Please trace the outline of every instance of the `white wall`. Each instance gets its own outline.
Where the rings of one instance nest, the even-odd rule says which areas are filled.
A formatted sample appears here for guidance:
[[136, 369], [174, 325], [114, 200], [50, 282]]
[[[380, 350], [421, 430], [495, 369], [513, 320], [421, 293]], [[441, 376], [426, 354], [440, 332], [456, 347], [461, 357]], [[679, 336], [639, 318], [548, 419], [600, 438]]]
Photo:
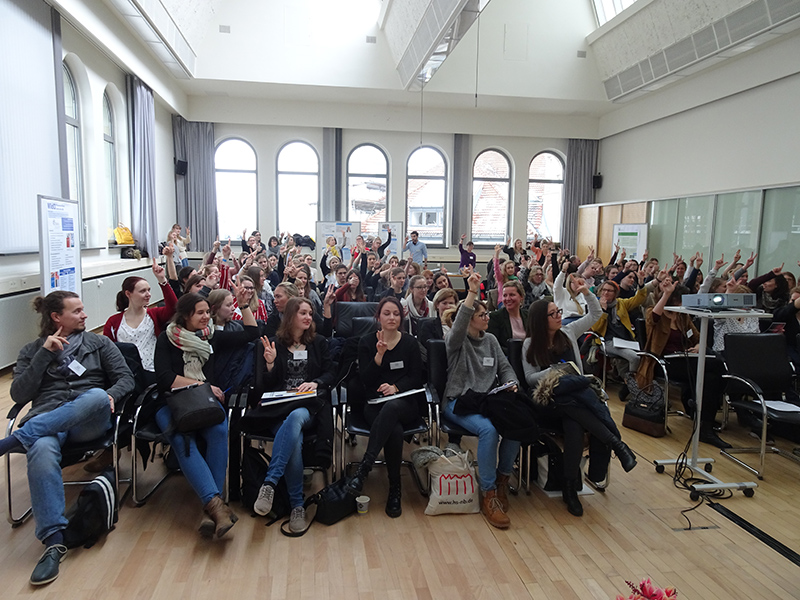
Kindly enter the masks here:
[[800, 183], [800, 121], [797, 117], [797, 100], [800, 96], [800, 75], [795, 75], [682, 113], [644, 125], [602, 140], [600, 147], [600, 169], [604, 177], [603, 188], [597, 192], [597, 202], [654, 199]]

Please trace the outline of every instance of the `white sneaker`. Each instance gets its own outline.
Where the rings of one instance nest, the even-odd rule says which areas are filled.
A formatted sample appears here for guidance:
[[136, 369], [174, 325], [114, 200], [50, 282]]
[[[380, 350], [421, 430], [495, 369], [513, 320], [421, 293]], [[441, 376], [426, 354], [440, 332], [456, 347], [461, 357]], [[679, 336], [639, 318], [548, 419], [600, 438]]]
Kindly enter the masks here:
[[254, 511], [259, 515], [264, 516], [268, 515], [272, 508], [275, 491], [274, 487], [270, 484], [265, 483], [261, 487], [259, 491], [258, 497], [254, 504]]
[[307, 529], [306, 514], [304, 507], [300, 506], [292, 509], [290, 516], [289, 529], [294, 533], [299, 533]]

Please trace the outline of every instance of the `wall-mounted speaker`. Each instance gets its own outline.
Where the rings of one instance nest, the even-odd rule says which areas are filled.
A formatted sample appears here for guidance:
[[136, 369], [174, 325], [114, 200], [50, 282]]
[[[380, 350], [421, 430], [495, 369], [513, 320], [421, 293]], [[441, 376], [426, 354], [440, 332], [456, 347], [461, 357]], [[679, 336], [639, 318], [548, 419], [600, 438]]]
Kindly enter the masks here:
[[176, 175], [185, 176], [187, 172], [188, 165], [187, 161], [175, 159], [175, 171]]
[[603, 176], [599, 174], [598, 175], [594, 175], [592, 178], [592, 188], [595, 189], [600, 189], [602, 188]]

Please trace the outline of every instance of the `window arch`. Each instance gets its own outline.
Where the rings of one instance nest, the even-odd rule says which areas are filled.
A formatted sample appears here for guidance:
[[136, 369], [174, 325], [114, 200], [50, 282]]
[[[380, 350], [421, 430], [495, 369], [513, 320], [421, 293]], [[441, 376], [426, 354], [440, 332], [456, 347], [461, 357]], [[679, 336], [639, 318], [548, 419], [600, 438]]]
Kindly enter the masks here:
[[560, 241], [564, 179], [564, 163], [560, 156], [552, 152], [546, 151], [538, 154], [532, 159], [529, 169], [529, 181], [527, 223], [527, 235], [531, 238], [534, 234], [549, 238], [556, 242]]
[[251, 229], [257, 226], [257, 168], [256, 153], [250, 144], [241, 139], [231, 138], [220, 143], [215, 150], [215, 173], [218, 232], [221, 240], [240, 239], [244, 229]]
[[319, 203], [319, 159], [316, 151], [310, 144], [300, 141], [293, 141], [284, 145], [279, 152], [277, 158], [277, 214], [278, 231], [315, 236], [314, 225], [318, 219]]
[[119, 221], [119, 203], [117, 189], [117, 165], [116, 142], [116, 130], [114, 124], [114, 115], [108, 94], [104, 91], [103, 98], [103, 129], [105, 176], [105, 191], [108, 223], [109, 223], [108, 239], [113, 239], [113, 230]]
[[446, 163], [443, 154], [433, 147], [423, 146], [416, 149], [409, 157], [407, 165], [407, 206], [406, 231], [418, 230], [420, 241], [436, 245], [444, 245], [445, 225], [445, 210], [447, 193], [446, 184]]
[[388, 160], [386, 154], [377, 146], [373, 144], [362, 144], [353, 149], [347, 159], [348, 221], [361, 221], [361, 233], [375, 236], [379, 235], [379, 224], [386, 221], [386, 216], [388, 181]]
[[69, 199], [78, 201], [83, 221], [83, 227], [80, 235], [82, 244], [86, 244], [86, 221], [84, 209], [84, 186], [82, 166], [82, 142], [79, 98], [73, 76], [68, 66], [62, 62], [64, 95], [64, 117], [66, 133], [67, 151], [67, 161], [69, 185]]
[[508, 211], [510, 200], [511, 168], [510, 162], [506, 155], [499, 150], [489, 149], [480, 153], [475, 160], [473, 170], [472, 227], [472, 240], [477, 244], [490, 245], [500, 243], [505, 243], [508, 233]]

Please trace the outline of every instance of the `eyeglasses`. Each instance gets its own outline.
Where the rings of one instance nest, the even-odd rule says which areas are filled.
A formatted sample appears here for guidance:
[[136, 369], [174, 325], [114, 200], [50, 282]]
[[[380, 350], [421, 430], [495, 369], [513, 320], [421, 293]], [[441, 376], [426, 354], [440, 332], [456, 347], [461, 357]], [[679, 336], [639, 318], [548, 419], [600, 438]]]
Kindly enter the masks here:
[[251, 286], [244, 286], [243, 289], [249, 291], [254, 291], [255, 288]]
[[489, 319], [489, 314], [488, 312], [484, 312], [479, 314], [474, 315], [475, 318], [484, 319]]
[[426, 290], [429, 288], [425, 285], [417, 285], [412, 288], [414, 289], [422, 290]]
[[563, 314], [563, 309], [557, 309], [556, 311], [552, 311], [547, 313], [547, 317], [554, 318]]

